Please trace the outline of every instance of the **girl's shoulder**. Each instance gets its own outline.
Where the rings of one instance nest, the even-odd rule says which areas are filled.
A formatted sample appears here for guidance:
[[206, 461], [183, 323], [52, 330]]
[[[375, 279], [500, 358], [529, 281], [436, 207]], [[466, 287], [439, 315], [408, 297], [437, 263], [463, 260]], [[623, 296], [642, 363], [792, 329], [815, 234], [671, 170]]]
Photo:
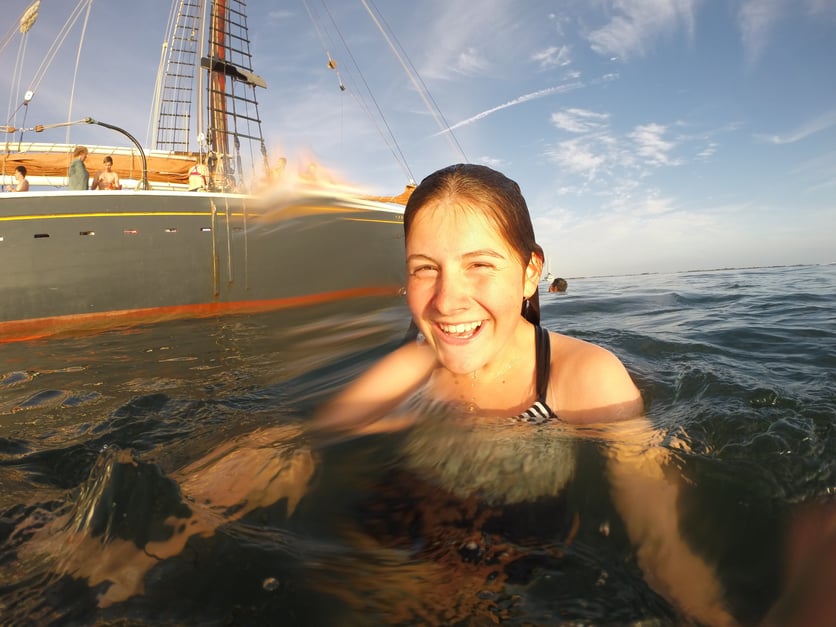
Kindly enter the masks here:
[[593, 343], [552, 332], [550, 336], [551, 352], [548, 403], [564, 421], [577, 423], [606, 422], [634, 417], [642, 411], [641, 396], [622, 362], [612, 351]]
[[609, 350], [599, 345], [573, 337], [550, 331], [549, 335], [550, 341], [552, 371], [556, 367], [560, 369], [570, 366], [581, 370], [574, 370], [574, 374], [589, 374], [591, 370], [600, 369], [623, 368], [619, 359]]

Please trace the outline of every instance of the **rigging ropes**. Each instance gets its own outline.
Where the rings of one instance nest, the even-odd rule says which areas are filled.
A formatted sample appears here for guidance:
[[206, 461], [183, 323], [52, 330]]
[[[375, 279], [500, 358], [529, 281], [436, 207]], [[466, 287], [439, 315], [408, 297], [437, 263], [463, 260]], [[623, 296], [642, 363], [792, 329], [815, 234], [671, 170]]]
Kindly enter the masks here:
[[[361, 95], [352, 90], [348, 91], [369, 118], [378, 133], [407, 178], [410, 184], [414, 183], [414, 178], [410, 169], [408, 163], [384, 114], [351, 52], [341, 32], [327, 6], [323, 0], [322, 4], [334, 29], [339, 37], [341, 43], [358, 74], [369, 98], [373, 102], [378, 116], [374, 115]], [[306, 0], [302, 0], [314, 26], [321, 44], [328, 58], [328, 68], [334, 70], [338, 79], [340, 91], [347, 90], [338, 71], [336, 61], [332, 58], [326, 37], [320, 27], [318, 15], [310, 8]], [[385, 131], [381, 127], [378, 120], [382, 121]]]
[[[92, 0], [80, 0], [79, 7], [86, 3], [87, 7], [83, 24], [76, 57], [76, 61], [74, 69], [71, 91], [69, 100], [67, 120], [71, 118], [77, 74], [80, 63], [82, 48], [92, 6]], [[70, 144], [70, 127], [67, 128], [66, 143]]]
[[[29, 30], [34, 24], [37, 18], [40, 1], [37, 0], [26, 10], [13, 31], [3, 40], [1, 49], [5, 47], [16, 29], [21, 32], [21, 42], [12, 81], [8, 117], [8, 123], [12, 123], [19, 110], [24, 106], [24, 126], [29, 103], [37, 91], [51, 64], [76, 22], [86, 7], [86, 12], [77, 54], [76, 63], [70, 95], [70, 108], [66, 119], [70, 119], [72, 112], [72, 102], [75, 89], [75, 77], [77, 73], [84, 36], [89, 18], [93, 0], [80, 0], [74, 8], [51, 45], [33, 76], [21, 102], [12, 112], [13, 100], [19, 94], [23, 70], [23, 59]], [[67, 143], [70, 143], [68, 134]]]
[[[25, 32], [20, 40], [14, 70], [13, 68], [12, 80], [7, 111], [7, 124], [15, 124], [17, 115], [20, 109], [27, 101], [25, 100], [14, 109], [14, 102], [15, 94], [19, 93], [22, 76], [22, 68], [25, 55], [26, 46], [28, 39]], [[25, 114], [24, 116], [24, 124], [25, 122]]]
[[92, 4], [92, 0], [80, 0], [59, 32], [43, 59], [41, 64], [35, 73], [29, 87], [29, 91], [35, 93], [39, 87], [48, 69], [72, 28], [86, 6], [87, 10], [87, 16], [85, 19], [85, 29], [87, 19]]
[[9, 30], [0, 41], [0, 54], [14, 37], [18, 30], [23, 36], [28, 32], [37, 20], [40, 0], [37, 0], [26, 9], [17, 23], [13, 23]]
[[[0, 43], [0, 53], [5, 48], [15, 35], [17, 30], [21, 33], [21, 37], [12, 77], [7, 114], [7, 123], [12, 124], [16, 121], [16, 117], [20, 108], [28, 104], [32, 94], [27, 91], [21, 104], [13, 110], [15, 94], [20, 94], [20, 86], [23, 74], [23, 65], [28, 37], [28, 32], [37, 20], [40, 3], [40, 0], [36, 0], [33, 4], [29, 6], [19, 19], [18, 23], [13, 25], [9, 32]], [[26, 115], [27, 107], [24, 111], [24, 124]]]
[[146, 128], [146, 139], [145, 144], [157, 149], [158, 133], [158, 122], [160, 111], [162, 94], [164, 86], [165, 66], [167, 56], [168, 44], [176, 27], [177, 13], [177, 3], [172, 2], [170, 9], [165, 32], [165, 36], [161, 48], [161, 53], [155, 81], [153, 104], [149, 112], [149, 116]]
[[468, 160], [452, 129], [435, 102], [403, 48], [394, 36], [389, 34], [391, 30], [385, 22], [376, 7], [370, 7], [371, 0], [360, 0], [373, 21], [378, 28], [405, 71], [441, 130], [447, 137], [454, 149], [466, 163]]

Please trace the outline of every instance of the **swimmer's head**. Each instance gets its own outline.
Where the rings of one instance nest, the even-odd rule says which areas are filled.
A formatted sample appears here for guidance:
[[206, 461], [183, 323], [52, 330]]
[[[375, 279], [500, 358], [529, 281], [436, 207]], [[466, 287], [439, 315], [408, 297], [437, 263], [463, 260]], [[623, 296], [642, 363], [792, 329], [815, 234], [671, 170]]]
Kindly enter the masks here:
[[[456, 164], [439, 170], [425, 177], [411, 194], [404, 213], [404, 233], [407, 241], [416, 215], [424, 209], [443, 205], [466, 211], [478, 212], [485, 217], [518, 258], [524, 268], [533, 262], [542, 270], [544, 255], [542, 248], [537, 244], [529, 211], [518, 184], [501, 173], [486, 166], [474, 164]], [[524, 315], [532, 322], [539, 323], [539, 303], [536, 290], [523, 307]]]

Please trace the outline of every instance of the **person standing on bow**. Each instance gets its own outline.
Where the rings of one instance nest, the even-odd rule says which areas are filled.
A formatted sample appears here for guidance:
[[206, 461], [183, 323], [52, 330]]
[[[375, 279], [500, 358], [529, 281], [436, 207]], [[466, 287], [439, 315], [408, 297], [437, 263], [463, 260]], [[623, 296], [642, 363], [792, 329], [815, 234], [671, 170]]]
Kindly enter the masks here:
[[68, 190], [87, 190], [89, 187], [89, 173], [85, 165], [85, 162], [88, 156], [88, 149], [84, 146], [78, 145], [73, 152], [73, 160], [70, 165], [68, 171]]
[[111, 156], [105, 156], [103, 162], [103, 170], [97, 174], [92, 183], [91, 189], [108, 190], [118, 190], [122, 188], [118, 174], [113, 169], [113, 160]]

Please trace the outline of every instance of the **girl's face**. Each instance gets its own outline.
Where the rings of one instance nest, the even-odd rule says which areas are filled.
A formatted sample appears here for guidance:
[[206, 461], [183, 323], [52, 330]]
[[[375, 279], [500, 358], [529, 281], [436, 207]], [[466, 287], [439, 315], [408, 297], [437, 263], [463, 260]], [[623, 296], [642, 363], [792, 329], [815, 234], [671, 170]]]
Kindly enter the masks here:
[[540, 275], [539, 261], [534, 255], [525, 267], [517, 255], [491, 222], [476, 208], [457, 202], [442, 202], [421, 209], [413, 221], [406, 244], [407, 268], [407, 301], [417, 326], [434, 349], [441, 364], [453, 373], [462, 374], [474, 372], [505, 359], [509, 355], [504, 351], [516, 349], [513, 342], [515, 332], [524, 321], [521, 315], [522, 301], [536, 290]]

